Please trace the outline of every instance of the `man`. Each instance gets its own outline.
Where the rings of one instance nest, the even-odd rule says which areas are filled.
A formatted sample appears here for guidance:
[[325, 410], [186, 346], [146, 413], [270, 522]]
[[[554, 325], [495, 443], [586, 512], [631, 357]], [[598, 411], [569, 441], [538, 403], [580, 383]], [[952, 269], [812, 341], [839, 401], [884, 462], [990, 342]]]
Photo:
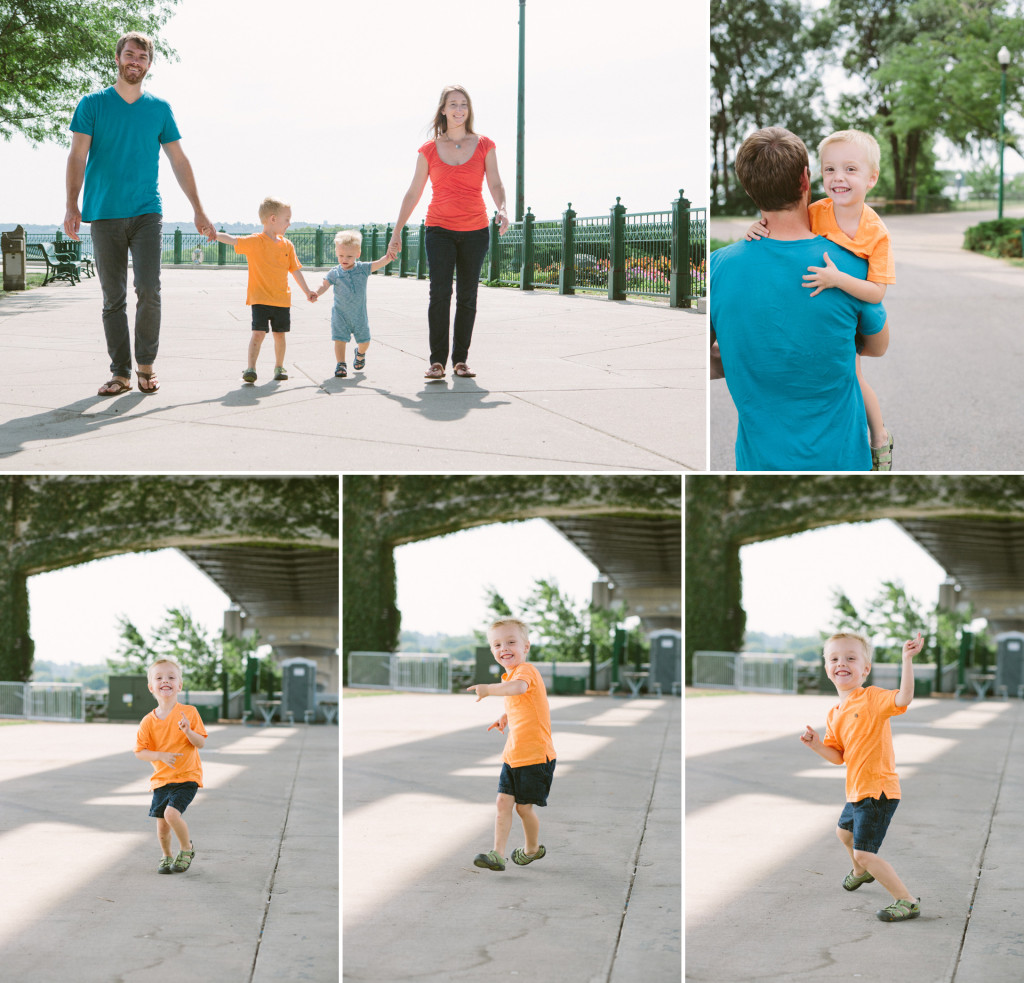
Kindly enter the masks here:
[[855, 332], [863, 335], [862, 355], [878, 357], [886, 352], [889, 334], [884, 308], [859, 301], [840, 290], [825, 290], [814, 296], [802, 281], [810, 266], [824, 267], [824, 251], [841, 270], [863, 280], [868, 263], [811, 232], [807, 211], [810, 195], [808, 155], [802, 140], [781, 127], [759, 130], [745, 141], [737, 154], [736, 169], [739, 180], [766, 220], [770, 237], [752, 241], [742, 241], [712, 253], [710, 291], [712, 378], [725, 376], [739, 419], [736, 446], [736, 470], [870, 471], [872, 462], [863, 400], [855, 371]]
[[[162, 249], [162, 213], [158, 187], [159, 147], [166, 153], [178, 183], [193, 207], [195, 227], [212, 242], [216, 232], [201, 206], [191, 166], [181, 147], [180, 136], [169, 103], [142, 91], [142, 83], [153, 61], [154, 45], [147, 36], [133, 31], [121, 37], [116, 47], [117, 80], [113, 86], [82, 98], [69, 125], [73, 135], [67, 167], [67, 205], [64, 228], [70, 238], [77, 240], [81, 221], [90, 223], [94, 257], [103, 295], [103, 322], [113, 377], [98, 389], [99, 396], [117, 395], [131, 389], [132, 350], [126, 310], [128, 256], [131, 252], [136, 294], [135, 349], [139, 390], [146, 395], [158, 392], [159, 385], [153, 365], [158, 349], [160, 322], [160, 265]], [[85, 188], [82, 212], [77, 201], [84, 181]]]

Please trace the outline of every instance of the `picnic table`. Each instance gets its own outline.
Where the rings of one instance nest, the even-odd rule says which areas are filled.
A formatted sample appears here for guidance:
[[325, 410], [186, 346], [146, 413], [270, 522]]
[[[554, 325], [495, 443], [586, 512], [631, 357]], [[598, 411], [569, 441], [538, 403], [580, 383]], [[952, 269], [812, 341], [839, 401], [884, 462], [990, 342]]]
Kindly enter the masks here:
[[630, 699], [639, 697], [641, 688], [649, 676], [649, 672], [626, 671], [622, 673], [632, 692]]
[[[966, 679], [975, 690], [977, 694], [977, 699], [984, 700], [989, 689], [994, 683], [995, 677], [995, 673], [968, 673]], [[958, 695], [961, 687], [958, 687]]]

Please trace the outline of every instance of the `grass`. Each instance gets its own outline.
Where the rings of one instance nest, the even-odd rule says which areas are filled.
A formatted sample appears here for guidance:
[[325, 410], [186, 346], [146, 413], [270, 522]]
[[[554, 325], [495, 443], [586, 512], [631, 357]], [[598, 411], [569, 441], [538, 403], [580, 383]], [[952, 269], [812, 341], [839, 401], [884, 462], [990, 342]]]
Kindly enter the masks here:
[[[34, 289], [42, 286], [45, 275], [42, 271], [38, 273], [29, 271], [26, 276], [27, 289]], [[2, 281], [0, 281], [0, 297], [6, 296], [6, 292], [2, 289]], [[23, 291], [10, 291], [10, 293], [20, 293]]]
[[739, 692], [736, 690], [719, 690], [700, 688], [686, 687], [685, 694], [687, 698], [696, 698], [720, 696], [735, 695]]

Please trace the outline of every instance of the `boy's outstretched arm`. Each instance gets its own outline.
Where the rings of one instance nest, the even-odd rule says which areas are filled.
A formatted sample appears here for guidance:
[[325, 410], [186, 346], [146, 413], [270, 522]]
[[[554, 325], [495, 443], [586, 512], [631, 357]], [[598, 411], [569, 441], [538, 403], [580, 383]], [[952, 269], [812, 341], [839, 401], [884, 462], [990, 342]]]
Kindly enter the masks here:
[[521, 695], [527, 691], [528, 685], [525, 680], [517, 679], [497, 684], [476, 684], [466, 687], [467, 691], [475, 691], [478, 702], [488, 696]]
[[844, 763], [844, 759], [842, 754], [838, 749], [824, 744], [817, 733], [807, 724], [805, 732], [800, 738], [801, 742], [814, 751], [823, 758], [833, 764], [840, 765]]
[[373, 261], [371, 265], [371, 272], [375, 272], [394, 260], [398, 254], [398, 249], [393, 245], [389, 243], [389, 247], [385, 255], [377, 260]]
[[808, 267], [808, 273], [803, 276], [803, 287], [814, 288], [811, 297], [831, 287], [836, 287], [859, 300], [868, 303], [881, 303], [886, 291], [886, 285], [854, 277], [838, 269], [826, 251], [823, 256], [825, 267]]
[[902, 656], [901, 685], [894, 704], [899, 707], [909, 706], [912, 701], [914, 693], [914, 681], [913, 660], [914, 656], [922, 651], [924, 645], [924, 641], [919, 631], [917, 638], [909, 640], [903, 644]]
[[299, 269], [291, 271], [292, 275], [310, 302], [315, 302], [318, 298], [320, 294], [316, 291], [311, 291], [307, 285]]

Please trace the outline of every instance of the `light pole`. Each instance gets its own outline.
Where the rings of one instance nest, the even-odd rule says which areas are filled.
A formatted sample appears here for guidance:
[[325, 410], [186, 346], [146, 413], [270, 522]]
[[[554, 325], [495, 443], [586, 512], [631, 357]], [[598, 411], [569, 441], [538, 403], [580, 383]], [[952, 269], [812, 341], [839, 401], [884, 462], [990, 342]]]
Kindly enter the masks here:
[[524, 127], [525, 105], [524, 85], [525, 65], [525, 0], [519, 0], [519, 53], [518, 76], [517, 146], [516, 169], [516, 179], [515, 222], [523, 222], [524, 204]]
[[1004, 152], [1004, 125], [1006, 94], [1006, 80], [1007, 68], [1011, 59], [1009, 51], [1004, 44], [999, 50], [997, 57], [1001, 70], [1001, 103], [999, 137], [999, 159], [1000, 163], [998, 205], [998, 220], [1003, 219], [1004, 187], [1004, 166], [1003, 162]]

